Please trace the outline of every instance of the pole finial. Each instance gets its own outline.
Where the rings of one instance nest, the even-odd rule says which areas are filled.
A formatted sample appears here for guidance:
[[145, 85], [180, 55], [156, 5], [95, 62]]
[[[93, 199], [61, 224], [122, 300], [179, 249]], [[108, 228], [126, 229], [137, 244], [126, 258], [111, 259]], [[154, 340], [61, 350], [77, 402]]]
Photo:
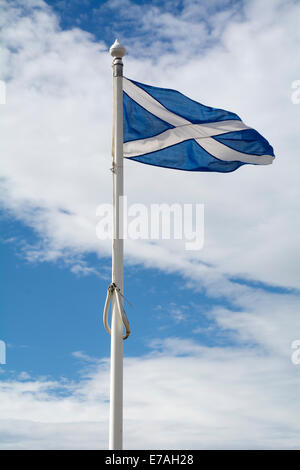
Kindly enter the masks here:
[[110, 48], [110, 53], [112, 57], [116, 58], [120, 58], [124, 57], [126, 53], [126, 49], [120, 43], [118, 39], [116, 39], [114, 43]]

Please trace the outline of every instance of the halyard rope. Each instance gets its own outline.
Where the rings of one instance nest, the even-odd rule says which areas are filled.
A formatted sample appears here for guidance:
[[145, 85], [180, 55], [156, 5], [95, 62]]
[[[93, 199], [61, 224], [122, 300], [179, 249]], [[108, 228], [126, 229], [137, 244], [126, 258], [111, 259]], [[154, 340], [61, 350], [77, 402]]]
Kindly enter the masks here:
[[130, 331], [129, 322], [127, 318], [126, 313], [122, 305], [120, 298], [120, 296], [124, 297], [119, 289], [115, 283], [111, 283], [108, 287], [107, 291], [107, 295], [104, 308], [103, 317], [103, 321], [106, 331], [111, 335], [111, 329], [108, 323], [108, 316], [109, 308], [112, 296], [115, 292], [117, 308], [125, 328], [125, 335], [123, 335], [123, 341], [130, 335]]

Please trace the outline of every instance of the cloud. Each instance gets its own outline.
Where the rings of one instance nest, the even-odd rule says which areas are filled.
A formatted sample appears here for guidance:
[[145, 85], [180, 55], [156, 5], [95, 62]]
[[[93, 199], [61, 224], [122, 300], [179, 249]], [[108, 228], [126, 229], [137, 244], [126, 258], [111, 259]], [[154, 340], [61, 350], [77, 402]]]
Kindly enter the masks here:
[[[142, 82], [174, 88], [203, 103], [237, 112], [245, 122], [263, 133], [274, 146], [277, 158], [272, 166], [264, 168], [248, 166], [228, 175], [179, 172], [125, 162], [125, 186], [129, 203], [205, 203], [205, 245], [200, 252], [186, 252], [181, 241], [126, 241], [126, 262], [182, 274], [185, 289], [199, 290], [216, 299], [229, 299], [231, 307], [213, 306], [205, 311], [209, 332], [213, 331], [213, 347], [204, 347], [200, 342], [204, 327], [193, 322], [194, 341], [178, 338], [153, 341], [149, 354], [125, 359], [125, 447], [131, 448], [298, 448], [299, 426], [296, 418], [299, 413], [299, 370], [290, 360], [292, 340], [299, 339], [299, 299], [293, 289], [266, 292], [262, 287], [268, 284], [299, 288], [299, 223], [297, 202], [299, 198], [298, 119], [300, 108], [291, 102], [291, 83], [298, 78], [298, 2], [271, 0], [266, 7], [257, 1], [220, 4], [217, 0], [211, 7], [216, 14], [207, 17], [206, 6], [195, 8], [195, 2], [185, 1], [181, 10], [172, 11], [169, 1], [163, 10], [156, 4], [147, 9], [127, 1], [123, 28], [137, 15], [141, 18], [138, 32], [130, 34], [126, 43], [128, 54], [124, 61], [127, 75]], [[111, 61], [106, 44], [79, 28], [62, 30], [52, 8], [41, 0], [6, 2], [1, 17], [1, 78], [7, 85], [7, 103], [1, 106], [0, 150], [1, 154], [1, 205], [6, 212], [34, 229], [39, 241], [22, 241], [20, 250], [29, 261], [64, 262], [76, 275], [103, 273], [85, 261], [85, 254], [96, 253], [104, 265], [112, 244], [96, 238], [96, 210], [99, 204], [111, 202]], [[1, 381], [1, 448], [106, 448], [108, 421], [108, 359], [97, 362], [81, 351], [73, 356], [88, 363], [80, 382], [33, 378], [25, 371], [13, 381]], [[195, 306], [170, 304], [166, 308], [172, 320], [179, 322], [190, 319]], [[107, 2], [105, 7], [113, 13], [120, 2]]]
[[[204, 313], [215, 329], [209, 347], [201, 342], [201, 333], [194, 332], [194, 339], [171, 337], [152, 339], [147, 352], [140, 356], [124, 357], [124, 447], [130, 449], [299, 449], [299, 394], [300, 366], [292, 363], [292, 342], [300, 339], [300, 322], [297, 298], [257, 290], [256, 296], [243, 296], [243, 310], [232, 310], [215, 307]], [[33, 377], [25, 372], [10, 380], [3, 378], [0, 384], [0, 419], [1, 449], [106, 449], [108, 444], [109, 394], [109, 358], [96, 359], [81, 351], [75, 351], [72, 356], [80, 362], [82, 368], [79, 381], [70, 381], [65, 378], [57, 379]], [[222, 335], [227, 337], [226, 343], [222, 342]]]
[[[183, 340], [172, 338], [162, 342], [160, 351], [143, 357], [125, 359], [124, 420], [125, 448], [168, 449], [297, 449], [298, 445], [299, 424], [297, 418], [299, 403], [296, 391], [300, 385], [296, 367], [267, 355], [258, 354], [254, 351], [208, 348]], [[74, 389], [66, 383], [32, 382], [1, 382], [1, 449], [96, 449], [107, 448], [108, 422], [108, 364], [95, 368], [86, 381], [82, 380]], [[55, 395], [55, 387], [59, 388], [60, 394]]]
[[[245, 121], [263, 133], [275, 147], [277, 159], [272, 167], [260, 168], [246, 166], [232, 174], [224, 175], [171, 171], [125, 162], [126, 191], [131, 201], [147, 204], [153, 202], [205, 202], [205, 248], [198, 252], [185, 252], [184, 245], [174, 241], [151, 243], [136, 241], [125, 245], [129, 263], [140, 263], [197, 277], [202, 281], [207, 276], [216, 281], [220, 276], [228, 280], [228, 275], [236, 275], [284, 286], [298, 286], [299, 275], [297, 206], [299, 161], [297, 157], [298, 141], [297, 116], [300, 110], [290, 101], [290, 85], [297, 75], [297, 52], [296, 15], [298, 3], [274, 1], [268, 6], [268, 15], [258, 14], [261, 2], [245, 2], [239, 16], [235, 4], [222, 9], [210, 20], [209, 35], [215, 39], [205, 51], [196, 47], [202, 40], [202, 34], [189, 28], [201, 27], [206, 15], [202, 12], [196, 23], [194, 2], [185, 2], [183, 10], [175, 14], [166, 10], [160, 16], [158, 6], [149, 7], [145, 16], [153, 19], [141, 23], [141, 32], [149, 39], [149, 24], [154, 26], [161, 45], [167, 37], [174, 45], [173, 52], [161, 48], [159, 55], [139, 59], [129, 37], [129, 54], [126, 60], [126, 73], [139, 80], [175, 88], [204, 103], [237, 111]], [[7, 86], [7, 104], [2, 106], [1, 145], [2, 204], [5, 209], [35, 230], [41, 238], [39, 253], [44, 260], [56, 260], [71, 252], [83, 254], [95, 252], [101, 257], [110, 255], [110, 243], [98, 240], [95, 233], [97, 221], [96, 209], [99, 204], [111, 201], [110, 157], [111, 97], [110, 58], [105, 44], [79, 28], [61, 31], [57, 15], [42, 1], [26, 3], [19, 1], [13, 5], [9, 2], [2, 18], [2, 68]], [[127, 2], [128, 16], [143, 7]], [[188, 54], [184, 42], [189, 39], [194, 42]], [[202, 264], [194, 265], [203, 262], [212, 267], [204, 269]], [[152, 180], [156, 181], [154, 194]], [[87, 273], [88, 265], [81, 270]], [[176, 73], [180, 62], [180, 74]]]
[[[149, 354], [125, 359], [125, 447], [133, 448], [297, 448], [299, 440], [299, 368], [291, 363], [291, 343], [300, 338], [299, 299], [294, 289], [262, 289], [268, 284], [299, 288], [299, 225], [298, 210], [299, 188], [298, 129], [299, 107], [291, 102], [291, 83], [299, 77], [298, 50], [299, 39], [297, 19], [299, 4], [292, 1], [211, 2], [196, 7], [195, 2], [184, 0], [181, 9], [174, 10], [170, 1], [162, 7], [156, 2], [147, 8], [130, 2], [108, 2], [94, 13], [101, 16], [122, 7], [121, 33], [139, 16], [139, 27], [131, 32], [125, 42], [129, 52], [124, 61], [127, 75], [142, 82], [174, 88], [203, 103], [237, 112], [245, 122], [261, 131], [274, 146], [277, 158], [272, 166], [264, 168], [246, 167], [227, 175], [170, 171], [125, 161], [125, 186], [129, 202], [205, 203], [205, 246], [200, 252], [187, 252], [180, 241], [126, 241], [126, 262], [178, 273], [184, 278], [183, 288], [204, 292], [215, 300], [230, 299], [230, 307], [214, 305], [200, 312], [207, 319], [207, 329], [197, 323], [193, 314], [198, 305], [161, 304], [175, 323], [192, 319], [193, 340], [181, 338], [153, 339]], [[29, 261], [62, 262], [78, 275], [106, 273], [106, 258], [111, 253], [111, 243], [96, 238], [97, 205], [111, 201], [111, 61], [106, 44], [79, 28], [62, 30], [54, 10], [41, 0], [5, 2], [1, 14], [1, 79], [6, 81], [7, 103], [1, 106], [0, 150], [1, 154], [1, 205], [6, 212], [34, 229], [39, 239], [19, 241], [20, 251]], [[81, 350], [72, 355], [86, 364], [79, 382], [31, 377], [25, 370], [14, 379], [0, 381], [1, 448], [106, 448], [108, 429], [109, 370], [107, 357], [98, 362]], [[104, 264], [99, 269], [89, 265], [84, 256], [95, 252]], [[200, 341], [209, 330], [211, 347], [203, 346]]]

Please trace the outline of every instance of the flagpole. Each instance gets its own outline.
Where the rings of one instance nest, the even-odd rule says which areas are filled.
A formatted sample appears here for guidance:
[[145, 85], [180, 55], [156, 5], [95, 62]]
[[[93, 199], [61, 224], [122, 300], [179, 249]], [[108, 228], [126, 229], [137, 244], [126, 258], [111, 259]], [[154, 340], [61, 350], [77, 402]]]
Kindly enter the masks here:
[[[122, 58], [127, 52], [117, 39], [110, 49], [110, 53], [113, 58], [113, 142], [113, 163], [112, 167], [113, 179], [113, 222], [112, 245], [112, 281], [123, 295], [123, 212], [122, 207], [123, 185], [123, 71], [123, 65]], [[109, 446], [109, 450], [122, 450], [123, 438], [123, 324], [118, 308], [116, 290], [112, 296], [111, 344], [111, 367], [110, 390], [110, 413]]]

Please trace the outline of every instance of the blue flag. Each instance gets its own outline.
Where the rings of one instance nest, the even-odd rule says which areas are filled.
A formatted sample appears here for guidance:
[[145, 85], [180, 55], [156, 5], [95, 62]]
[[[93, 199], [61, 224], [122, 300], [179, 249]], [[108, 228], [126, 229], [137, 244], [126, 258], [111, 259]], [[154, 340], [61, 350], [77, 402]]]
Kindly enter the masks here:
[[124, 141], [124, 157], [133, 160], [147, 164], [181, 170], [198, 171], [230, 172], [245, 164], [253, 164], [264, 165], [272, 163], [274, 156], [273, 148], [263, 136], [243, 123], [237, 114], [220, 109], [209, 107], [194, 101], [175, 90], [154, 87], [123, 78]]

